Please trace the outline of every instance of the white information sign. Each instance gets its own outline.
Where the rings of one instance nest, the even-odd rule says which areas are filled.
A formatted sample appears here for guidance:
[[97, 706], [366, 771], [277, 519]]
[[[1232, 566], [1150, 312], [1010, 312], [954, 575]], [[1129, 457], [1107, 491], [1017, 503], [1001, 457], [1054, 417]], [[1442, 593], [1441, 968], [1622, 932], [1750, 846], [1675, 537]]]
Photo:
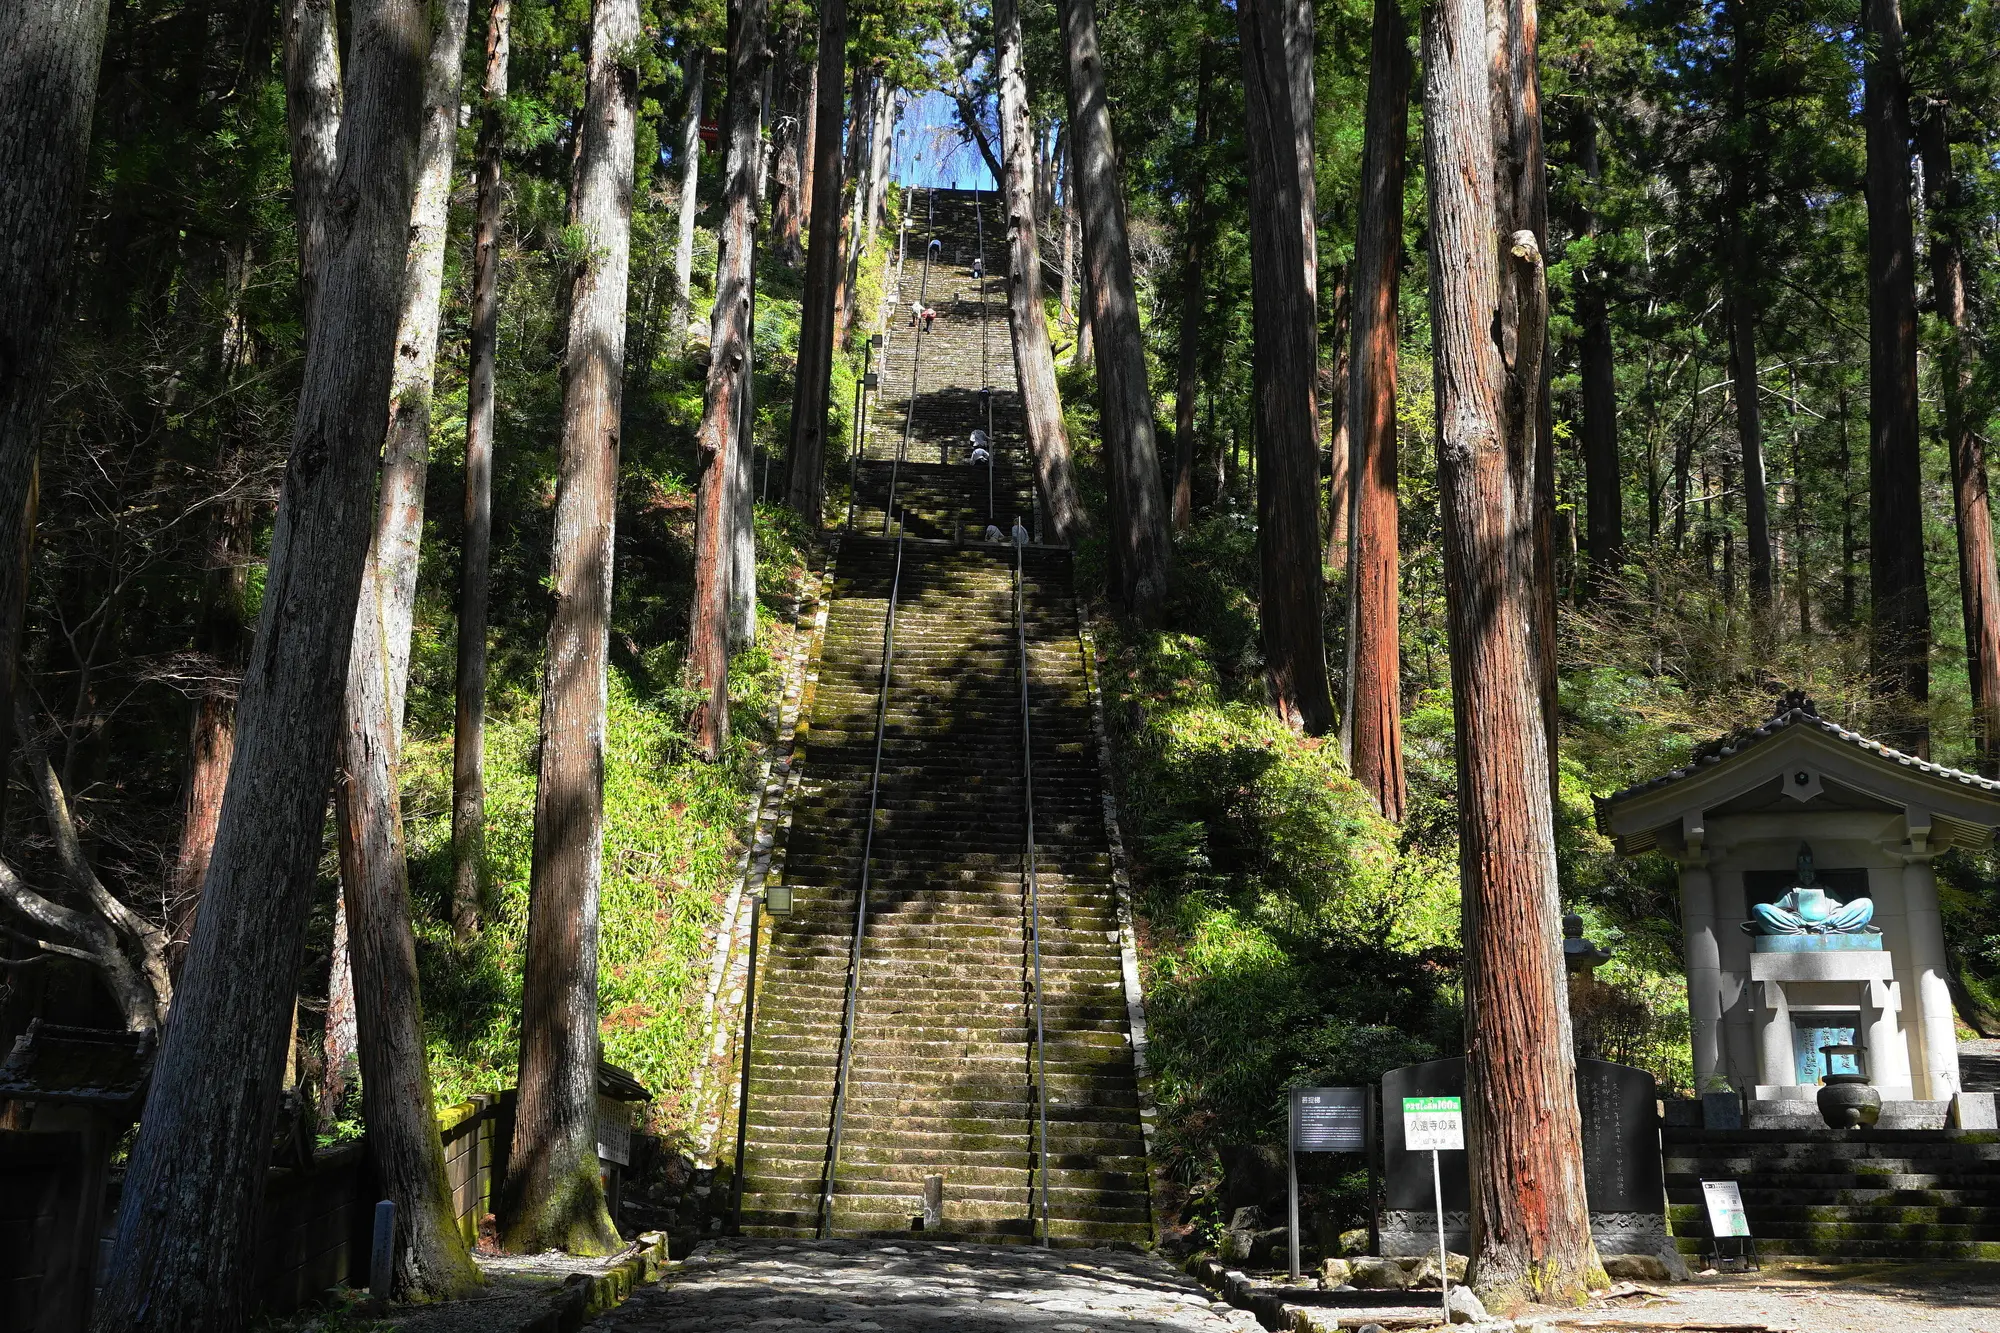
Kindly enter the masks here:
[[1751, 1237], [1738, 1184], [1734, 1181], [1703, 1181], [1702, 1185], [1712, 1236], [1718, 1238]]
[[1463, 1151], [1464, 1145], [1461, 1099], [1457, 1097], [1404, 1097], [1403, 1102], [1404, 1130], [1404, 1148], [1408, 1151]]

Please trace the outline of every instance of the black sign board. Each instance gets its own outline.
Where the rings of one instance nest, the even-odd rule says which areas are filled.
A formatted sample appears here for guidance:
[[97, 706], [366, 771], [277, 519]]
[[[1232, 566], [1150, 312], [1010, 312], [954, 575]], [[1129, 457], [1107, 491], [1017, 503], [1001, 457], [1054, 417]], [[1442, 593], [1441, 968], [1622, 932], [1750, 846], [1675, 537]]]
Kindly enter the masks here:
[[[1586, 1193], [1590, 1212], [1663, 1214], [1664, 1200], [1655, 1080], [1646, 1071], [1601, 1060], [1578, 1059], [1575, 1081], [1582, 1124]], [[1428, 1213], [1434, 1208], [1430, 1153], [1404, 1150], [1400, 1115], [1385, 1116], [1384, 1137], [1387, 1208]], [[1399, 1107], [1405, 1096], [1463, 1096], [1464, 1059], [1456, 1058], [1423, 1063], [1384, 1073], [1382, 1084], [1383, 1105]], [[1445, 1211], [1462, 1211], [1470, 1208], [1467, 1160], [1464, 1152], [1445, 1152], [1440, 1161]]]
[[1367, 1087], [1292, 1088], [1292, 1150], [1300, 1151], [1363, 1153], [1367, 1148], [1367, 1108], [1372, 1089]]

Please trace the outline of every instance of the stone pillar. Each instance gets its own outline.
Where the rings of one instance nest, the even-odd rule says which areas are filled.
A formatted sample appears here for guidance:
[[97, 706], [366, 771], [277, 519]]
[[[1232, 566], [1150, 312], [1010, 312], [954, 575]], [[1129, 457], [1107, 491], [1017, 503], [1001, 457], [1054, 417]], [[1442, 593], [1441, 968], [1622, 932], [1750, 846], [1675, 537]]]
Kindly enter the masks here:
[[1898, 986], [1894, 980], [1862, 983], [1862, 1020], [1865, 1027], [1863, 1038], [1869, 1078], [1874, 1087], [1890, 1089], [1914, 1086], [1909, 1057], [1909, 1049], [1901, 1028]]
[[1782, 982], [1765, 981], [1760, 984], [1760, 1051], [1758, 1084], [1780, 1087], [1797, 1085], [1797, 1074], [1791, 1018]]
[[1722, 983], [1720, 955], [1716, 934], [1714, 884], [1706, 863], [1689, 862], [1682, 865], [1680, 875], [1694, 1074], [1697, 1093], [1710, 1091], [1713, 1079], [1726, 1073], [1721, 1049]]
[[1738, 868], [1711, 869], [1715, 903], [1715, 935], [1720, 963], [1720, 995], [1723, 1065], [1735, 1089], [1753, 1097], [1760, 1061], [1757, 1036], [1752, 1017], [1754, 998], [1750, 978], [1751, 938], [1740, 929], [1748, 914], [1742, 875]]
[[1948, 1100], [1960, 1090], [1956, 1032], [1947, 976], [1947, 961], [1934, 877], [1928, 856], [1906, 858], [1901, 874], [1908, 933], [1909, 960], [1916, 985], [1916, 1015], [1924, 1060], [1927, 1091], [1919, 1088], [1919, 1095], [1932, 1100]]

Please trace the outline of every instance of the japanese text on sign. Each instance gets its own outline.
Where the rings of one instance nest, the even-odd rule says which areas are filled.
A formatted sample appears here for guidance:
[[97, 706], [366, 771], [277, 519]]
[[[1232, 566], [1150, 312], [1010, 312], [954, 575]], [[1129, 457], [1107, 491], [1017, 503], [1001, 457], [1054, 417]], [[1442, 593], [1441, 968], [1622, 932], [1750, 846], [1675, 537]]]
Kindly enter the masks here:
[[1457, 1097], [1407, 1097], [1403, 1099], [1404, 1148], [1409, 1151], [1455, 1151], [1464, 1149], [1461, 1099]]
[[1737, 1181], [1702, 1181], [1704, 1197], [1713, 1237], [1747, 1237], [1751, 1235]]

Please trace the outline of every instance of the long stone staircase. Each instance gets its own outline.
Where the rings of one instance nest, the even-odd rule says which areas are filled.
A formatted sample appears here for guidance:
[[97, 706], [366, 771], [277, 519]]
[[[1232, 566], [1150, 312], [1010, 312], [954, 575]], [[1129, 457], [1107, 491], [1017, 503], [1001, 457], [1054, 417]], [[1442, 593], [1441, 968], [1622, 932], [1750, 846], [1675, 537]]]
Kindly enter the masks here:
[[[942, 317], [920, 346], [905, 317], [890, 326], [881, 399], [858, 477], [854, 527], [839, 538], [832, 597], [783, 867], [795, 910], [773, 923], [757, 992], [740, 1228], [747, 1235], [929, 1235], [1000, 1241], [1040, 1239], [1044, 1182], [1052, 1242], [1144, 1241], [1152, 1234], [1145, 1154], [1085, 656], [1066, 549], [984, 544], [988, 475], [965, 462], [969, 430], [986, 422], [981, 379], [990, 377], [1000, 462], [993, 474], [1001, 528], [1031, 514], [1031, 476], [1022, 461], [1012, 357], [996, 283], [988, 294], [987, 373], [981, 376], [972, 195], [940, 191], [910, 209], [921, 221], [934, 203], [942, 254], [933, 262], [929, 300]], [[926, 233], [913, 227], [902, 291], [915, 294]], [[843, 1098], [838, 1073], [849, 998], [855, 1019]], [[926, 1177], [941, 1177], [942, 1212], [924, 1225]], [[880, 535], [893, 474], [901, 537]], [[912, 450], [898, 459], [913, 380]], [[1036, 1050], [1036, 915], [1043, 1049]], [[1026, 657], [1030, 748], [1023, 740], [1022, 658]], [[865, 875], [867, 914], [855, 960], [857, 908]], [[1028, 806], [1032, 791], [1035, 876], [1028, 875]]]
[[1739, 1184], [1754, 1251], [1762, 1260], [2000, 1259], [2000, 1133], [1944, 1130], [1702, 1130], [1669, 1127], [1663, 1130], [1664, 1166], [1670, 1218], [1679, 1249], [1690, 1256], [1714, 1252], [1700, 1182], [1734, 1180]]

